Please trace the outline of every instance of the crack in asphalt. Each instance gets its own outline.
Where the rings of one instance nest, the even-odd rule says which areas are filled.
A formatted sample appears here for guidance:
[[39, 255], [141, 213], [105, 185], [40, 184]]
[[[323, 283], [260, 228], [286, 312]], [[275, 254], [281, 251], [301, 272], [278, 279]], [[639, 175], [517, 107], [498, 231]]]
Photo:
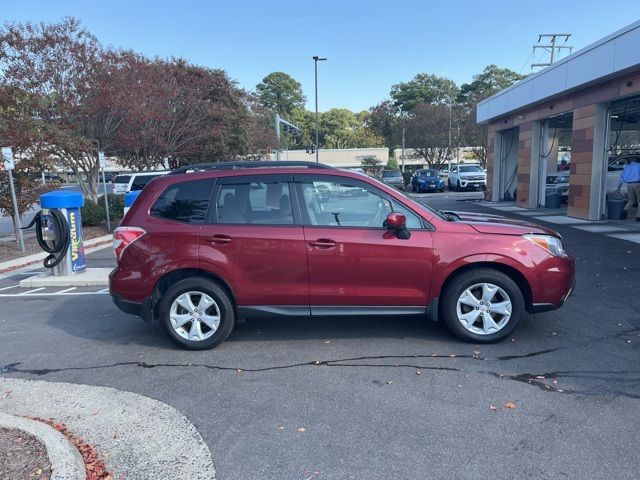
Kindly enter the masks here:
[[[150, 363], [139, 361], [121, 362], [99, 365], [36, 369], [21, 368], [22, 362], [11, 363], [0, 368], [0, 374], [21, 373], [42, 376], [54, 373], [70, 371], [84, 371], [125, 366], [131, 366], [149, 369], [156, 368], [203, 368], [211, 370], [244, 372], [255, 373], [290, 369], [309, 366], [321, 367], [382, 368], [411, 368], [417, 370], [453, 372], [462, 372], [460, 368], [443, 366], [421, 365], [410, 363], [350, 363], [355, 362], [398, 359], [468, 359], [480, 361], [493, 360], [511, 360], [515, 358], [527, 358], [558, 349], [548, 349], [537, 352], [532, 352], [518, 356], [513, 355], [498, 357], [490, 359], [476, 355], [443, 355], [439, 354], [419, 355], [393, 355], [365, 356], [328, 360], [316, 360], [291, 364], [254, 368], [244, 368], [196, 363]], [[585, 395], [614, 394], [634, 399], [640, 399], [640, 394], [606, 388], [602, 392], [595, 391], [561, 388], [556, 383], [548, 384], [545, 380], [561, 378], [582, 378], [606, 381], [611, 380], [614, 375], [638, 375], [631, 379], [613, 378], [619, 382], [630, 382], [634, 385], [640, 383], [640, 370], [610, 371], [584, 370], [568, 370], [535, 374], [527, 373], [512, 375], [488, 371], [475, 372], [501, 379], [506, 379], [534, 386], [544, 391], [562, 394], [580, 394]]]
[[[528, 384], [547, 392], [554, 392], [564, 394], [597, 395], [600, 394], [613, 394], [622, 396], [633, 399], [640, 399], [640, 394], [632, 393], [620, 390], [607, 389], [603, 392], [584, 390], [560, 388], [555, 384], [549, 384], [544, 381], [559, 378], [585, 378], [601, 380], [611, 380], [611, 376], [605, 377], [589, 374], [607, 374], [611, 375], [622, 374], [622, 375], [635, 374], [639, 377], [626, 381], [640, 382], [640, 370], [616, 371], [586, 371], [559, 371], [535, 374], [526, 373], [515, 375], [505, 375], [500, 373], [490, 372], [483, 372], [498, 378], [511, 380]], [[616, 378], [616, 381], [623, 382], [626, 379]]]

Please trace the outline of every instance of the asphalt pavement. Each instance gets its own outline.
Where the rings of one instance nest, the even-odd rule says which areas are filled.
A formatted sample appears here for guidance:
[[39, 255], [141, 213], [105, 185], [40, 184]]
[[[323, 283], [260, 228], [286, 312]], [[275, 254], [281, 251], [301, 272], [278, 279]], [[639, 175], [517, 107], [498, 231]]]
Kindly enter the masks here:
[[[577, 289], [561, 310], [528, 317], [514, 335], [501, 343], [481, 346], [458, 342], [442, 325], [417, 318], [289, 319], [253, 320], [239, 324], [228, 340], [212, 351], [194, 352], [179, 350], [156, 324], [148, 325], [119, 311], [98, 287], [44, 297], [12, 287], [20, 276], [1, 279], [0, 376], [112, 387], [145, 395], [175, 407], [193, 422], [211, 450], [219, 479], [453, 479], [516, 478], [635, 479], [640, 468], [640, 314], [640, 248], [638, 244], [564, 226], [550, 225], [562, 233], [567, 248], [577, 259]], [[437, 208], [497, 212], [476, 204], [427, 194], [419, 199]], [[114, 265], [110, 249], [88, 255], [89, 267]]]

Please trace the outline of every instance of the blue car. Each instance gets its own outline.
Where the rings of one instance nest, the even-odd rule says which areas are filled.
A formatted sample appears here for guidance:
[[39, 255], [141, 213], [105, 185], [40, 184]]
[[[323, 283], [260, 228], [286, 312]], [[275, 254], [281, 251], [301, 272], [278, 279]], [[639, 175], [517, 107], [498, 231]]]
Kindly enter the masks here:
[[444, 192], [445, 185], [444, 180], [440, 178], [437, 171], [432, 169], [425, 169], [416, 171], [411, 180], [412, 190], [419, 193], [426, 191], [435, 191]]

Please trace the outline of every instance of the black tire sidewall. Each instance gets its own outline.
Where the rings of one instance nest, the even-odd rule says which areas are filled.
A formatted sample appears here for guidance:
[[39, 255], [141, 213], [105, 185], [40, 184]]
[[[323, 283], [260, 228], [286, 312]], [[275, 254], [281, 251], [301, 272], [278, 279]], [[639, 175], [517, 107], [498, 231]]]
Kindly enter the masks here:
[[[230, 297], [226, 290], [216, 283], [208, 279], [199, 277], [195, 277], [182, 280], [173, 285], [163, 294], [159, 306], [159, 312], [160, 320], [168, 335], [178, 344], [184, 348], [192, 350], [201, 350], [213, 348], [227, 338], [235, 326], [235, 310]], [[179, 295], [192, 290], [200, 291], [212, 297], [216, 302], [220, 311], [221, 318], [218, 328], [214, 334], [206, 340], [200, 341], [193, 341], [185, 339], [176, 332], [171, 325], [170, 318], [170, 309], [173, 302]]]
[[[525, 307], [522, 293], [516, 283], [505, 274], [497, 270], [485, 269], [479, 269], [463, 273], [449, 284], [443, 297], [442, 312], [445, 323], [452, 333], [460, 339], [473, 343], [490, 343], [499, 341], [512, 334], [517, 327], [525, 313]], [[457, 301], [460, 295], [465, 289], [474, 284], [484, 282], [491, 283], [498, 286], [504, 290], [510, 298], [512, 306], [512, 314], [506, 326], [499, 331], [489, 335], [481, 335], [468, 331], [460, 322], [457, 317]]]

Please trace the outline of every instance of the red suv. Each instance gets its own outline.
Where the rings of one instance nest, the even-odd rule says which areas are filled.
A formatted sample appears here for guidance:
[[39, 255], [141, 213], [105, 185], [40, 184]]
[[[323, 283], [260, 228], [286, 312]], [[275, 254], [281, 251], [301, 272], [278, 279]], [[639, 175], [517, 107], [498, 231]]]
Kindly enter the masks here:
[[560, 308], [574, 286], [574, 260], [564, 250], [558, 233], [539, 226], [495, 216], [435, 211], [369, 176], [308, 162], [242, 162], [208, 164], [181, 168], [148, 183], [113, 235], [117, 266], [110, 275], [110, 292], [116, 305], [125, 312], [140, 315], [145, 321], [160, 320], [173, 340], [190, 349], [213, 348], [230, 334], [238, 318], [285, 316], [418, 315], [444, 320], [454, 335], [473, 343], [497, 341], [513, 333], [526, 311], [533, 313]]

